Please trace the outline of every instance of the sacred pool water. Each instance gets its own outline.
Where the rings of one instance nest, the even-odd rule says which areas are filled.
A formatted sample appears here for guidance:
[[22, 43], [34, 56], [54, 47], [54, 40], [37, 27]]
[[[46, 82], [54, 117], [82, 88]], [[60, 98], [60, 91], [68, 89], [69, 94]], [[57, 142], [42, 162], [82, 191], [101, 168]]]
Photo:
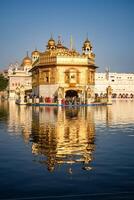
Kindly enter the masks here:
[[134, 199], [134, 111], [134, 100], [113, 101], [113, 105], [106, 106], [74, 107], [58, 107], [17, 106], [13, 101], [9, 101], [0, 102], [0, 199], [4, 199], [8, 200], [15, 199], [19, 200], [26, 199], [94, 199], [101, 199], [105, 200], [120, 199]]

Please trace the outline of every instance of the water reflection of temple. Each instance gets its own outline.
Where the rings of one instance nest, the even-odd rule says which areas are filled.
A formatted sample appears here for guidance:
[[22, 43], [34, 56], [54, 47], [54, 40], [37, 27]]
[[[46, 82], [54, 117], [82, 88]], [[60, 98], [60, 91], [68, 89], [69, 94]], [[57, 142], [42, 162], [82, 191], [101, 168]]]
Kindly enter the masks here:
[[[92, 153], [94, 149], [94, 138], [95, 130], [94, 121], [93, 110], [89, 108], [62, 108], [56, 109], [58, 108], [44, 107], [35, 107], [33, 111], [34, 119], [32, 126], [32, 138], [33, 142], [32, 149], [33, 154], [45, 156], [40, 158], [39, 162], [40, 162], [48, 166], [48, 170], [53, 171], [55, 167], [65, 163], [69, 165], [69, 169], [72, 164], [77, 163], [82, 163], [83, 169], [91, 169], [90, 164], [92, 157]], [[68, 170], [71, 172], [71, 169]]]
[[24, 105], [25, 106], [18, 106], [13, 102], [15, 101], [10, 101], [8, 107], [9, 111], [8, 126], [8, 133], [9, 131], [11, 135], [23, 135], [23, 138], [25, 142], [29, 142], [29, 138], [31, 133], [31, 129], [32, 113], [32, 107], [28, 107]]
[[77, 108], [47, 107], [42, 107], [16, 106], [12, 100], [9, 104], [7, 103], [0, 102], [0, 106], [1, 116], [5, 115], [1, 120], [7, 120], [8, 124], [8, 131], [10, 135], [17, 135], [22, 136], [25, 142], [27, 143], [30, 141], [32, 144], [32, 152], [36, 161], [38, 161], [46, 166], [51, 171], [61, 165], [66, 165], [69, 169], [74, 163], [85, 169], [91, 169], [91, 162], [93, 153], [95, 146], [94, 139], [95, 141], [95, 126], [97, 131], [99, 127], [108, 127], [116, 125], [122, 125], [128, 123], [134, 123], [134, 115], [131, 114], [134, 113], [134, 101], [125, 101], [115, 102], [112, 106], [82, 107]]

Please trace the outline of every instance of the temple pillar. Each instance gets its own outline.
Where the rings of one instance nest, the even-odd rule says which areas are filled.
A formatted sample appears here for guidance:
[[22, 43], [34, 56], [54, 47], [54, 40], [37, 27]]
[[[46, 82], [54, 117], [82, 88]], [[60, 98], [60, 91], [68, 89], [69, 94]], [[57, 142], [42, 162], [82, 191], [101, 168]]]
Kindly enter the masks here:
[[87, 90], [87, 104], [90, 104], [94, 102], [94, 93], [92, 89], [90, 88], [92, 87], [88, 87]]
[[64, 95], [63, 88], [61, 87], [59, 87], [58, 92], [58, 105], [62, 105], [63, 103], [63, 101], [62, 101], [64, 97]]

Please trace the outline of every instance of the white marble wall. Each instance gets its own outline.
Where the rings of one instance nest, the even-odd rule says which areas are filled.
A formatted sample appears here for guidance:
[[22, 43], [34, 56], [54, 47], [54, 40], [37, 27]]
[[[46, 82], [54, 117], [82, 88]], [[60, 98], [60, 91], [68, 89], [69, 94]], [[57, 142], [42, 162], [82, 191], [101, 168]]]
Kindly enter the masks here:
[[113, 91], [113, 93], [116, 93], [117, 95], [122, 94], [134, 94], [134, 74], [132, 73], [107, 73], [109, 74], [103, 73], [96, 73], [95, 78], [95, 93], [101, 94], [102, 93], [106, 93], [106, 88], [110, 85], [112, 87]]

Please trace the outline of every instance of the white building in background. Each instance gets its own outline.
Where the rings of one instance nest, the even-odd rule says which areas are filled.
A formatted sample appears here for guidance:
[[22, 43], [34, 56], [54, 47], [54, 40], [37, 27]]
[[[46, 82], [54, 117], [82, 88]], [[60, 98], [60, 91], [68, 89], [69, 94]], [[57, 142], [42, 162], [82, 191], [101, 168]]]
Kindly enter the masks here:
[[30, 72], [29, 71], [32, 67], [32, 62], [31, 58], [30, 58], [27, 53], [27, 55], [23, 60], [21, 65], [17, 64], [19, 63], [11, 64], [9, 67], [8, 73], [9, 81], [9, 98], [12, 99], [16, 99], [16, 91], [23, 87], [23, 89], [25, 92], [26, 93], [28, 91], [32, 91], [32, 76]]
[[107, 71], [104, 73], [96, 73], [95, 76], [95, 93], [99, 95], [100, 96], [102, 96], [106, 94], [106, 88], [109, 86], [111, 86], [113, 91], [112, 92], [112, 96], [115, 98], [134, 98], [134, 73], [114, 73]]

